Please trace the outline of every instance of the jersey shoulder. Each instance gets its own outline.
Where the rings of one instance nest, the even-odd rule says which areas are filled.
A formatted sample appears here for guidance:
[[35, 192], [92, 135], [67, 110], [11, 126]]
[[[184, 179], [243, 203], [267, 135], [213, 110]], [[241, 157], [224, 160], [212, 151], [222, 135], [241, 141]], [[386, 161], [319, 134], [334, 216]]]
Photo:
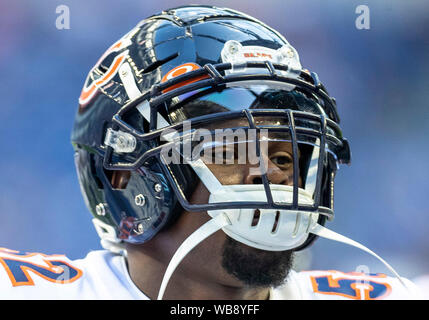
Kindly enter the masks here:
[[415, 283], [417, 287], [421, 290], [424, 297], [424, 299], [429, 299], [429, 274], [426, 274], [413, 278], [413, 283]]
[[0, 299], [121, 299], [141, 298], [137, 289], [133, 286], [121, 257], [104, 250], [92, 251], [83, 259], [71, 260], [62, 254], [55, 254], [49, 255], [36, 252], [21, 252], [0, 247]]
[[316, 300], [392, 300], [422, 299], [422, 292], [409, 280], [404, 278], [398, 279], [393, 277], [389, 277], [384, 274], [379, 273], [375, 274], [369, 274], [357, 272], [344, 272], [333, 270], [311, 270], [291, 273], [287, 280], [286, 285], [281, 290], [288, 292], [294, 291], [294, 295], [297, 299]]

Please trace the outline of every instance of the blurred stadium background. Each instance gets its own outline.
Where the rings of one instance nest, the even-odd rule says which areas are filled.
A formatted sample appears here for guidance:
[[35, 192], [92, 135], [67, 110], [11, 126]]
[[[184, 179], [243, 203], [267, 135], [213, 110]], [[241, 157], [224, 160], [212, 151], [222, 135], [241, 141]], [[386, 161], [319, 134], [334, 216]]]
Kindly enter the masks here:
[[[429, 3], [423, 0], [405, 1], [354, 1], [246, 0], [224, 1], [199, 1], [198, 3], [229, 7], [252, 15], [280, 31], [299, 52], [303, 66], [318, 73], [332, 95], [337, 98], [343, 129], [351, 144], [353, 157], [351, 167], [342, 167], [336, 181], [336, 217], [328, 227], [365, 244], [392, 264], [401, 275], [411, 278], [429, 271], [429, 211], [427, 203], [429, 190], [429, 109], [429, 36]], [[50, 254], [65, 253], [72, 259], [82, 258], [90, 250], [100, 248], [98, 239], [81, 196], [74, 168], [72, 147], [69, 138], [79, 94], [88, 71], [107, 48], [141, 20], [166, 8], [187, 4], [177, 0], [139, 1], [1, 0], [0, 5], [0, 175], [0, 246], [23, 251], [36, 251]], [[354, 248], [321, 238], [309, 249], [302, 253], [299, 268], [353, 270], [364, 264], [372, 272], [389, 272], [376, 259]], [[355, 25], [357, 5], [368, 5], [370, 10], [370, 30], [358, 30]], [[57, 30], [55, 24], [58, 5], [67, 5], [70, 9], [70, 30]]]

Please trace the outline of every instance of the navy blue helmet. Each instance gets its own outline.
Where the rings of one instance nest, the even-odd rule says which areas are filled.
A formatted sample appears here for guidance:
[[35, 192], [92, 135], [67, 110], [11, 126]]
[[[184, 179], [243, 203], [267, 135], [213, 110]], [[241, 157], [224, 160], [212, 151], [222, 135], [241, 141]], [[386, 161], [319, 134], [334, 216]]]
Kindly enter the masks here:
[[[302, 67], [297, 52], [281, 34], [254, 18], [234, 10], [209, 6], [185, 6], [164, 11], [144, 20], [109, 48], [89, 72], [81, 94], [71, 138], [75, 153], [75, 161], [82, 192], [104, 246], [112, 249], [123, 242], [144, 243], [164, 228], [168, 228], [183, 211], [208, 212], [222, 210], [251, 209], [253, 213], [272, 210], [275, 226], [289, 212], [307, 212], [314, 213], [318, 223], [322, 225], [333, 217], [333, 184], [338, 165], [351, 163], [348, 141], [343, 137], [335, 101], [328, 93], [316, 74]], [[290, 180], [290, 201], [279, 200], [282, 190], [264, 173], [252, 182], [259, 185], [263, 193], [262, 199], [214, 196], [219, 189], [218, 180], [199, 162], [187, 159], [180, 151], [178, 161], [165, 161], [163, 150], [170, 145], [177, 147], [177, 140], [183, 146], [186, 137], [202, 128], [224, 128], [226, 123], [232, 123], [234, 129], [268, 130], [270, 139], [283, 139], [292, 145], [293, 175]], [[193, 193], [202, 183], [214, 197], [204, 203], [192, 201]], [[307, 247], [317, 236], [308, 234], [285, 248], [297, 250]], [[311, 202], [299, 200], [304, 193]], [[258, 150], [262, 141], [256, 137]], [[187, 129], [186, 124], [192, 125], [192, 129]]]

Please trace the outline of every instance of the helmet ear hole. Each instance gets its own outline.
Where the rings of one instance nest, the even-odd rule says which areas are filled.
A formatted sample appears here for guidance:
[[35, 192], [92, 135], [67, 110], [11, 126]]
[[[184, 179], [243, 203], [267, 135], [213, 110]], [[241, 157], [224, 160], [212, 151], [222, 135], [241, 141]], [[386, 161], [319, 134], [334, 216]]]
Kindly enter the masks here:
[[125, 189], [127, 186], [131, 176], [131, 172], [126, 170], [104, 170], [105, 174], [113, 189]]

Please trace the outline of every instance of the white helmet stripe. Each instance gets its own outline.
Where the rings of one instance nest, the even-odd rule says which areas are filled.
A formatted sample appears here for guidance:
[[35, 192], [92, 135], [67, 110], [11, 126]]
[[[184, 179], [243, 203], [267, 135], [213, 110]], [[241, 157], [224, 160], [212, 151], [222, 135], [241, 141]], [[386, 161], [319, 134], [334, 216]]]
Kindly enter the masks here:
[[119, 70], [119, 75], [128, 96], [132, 101], [134, 99], [141, 95], [141, 93], [136, 84], [135, 79], [130, 66], [128, 62], [124, 62], [121, 66]]

